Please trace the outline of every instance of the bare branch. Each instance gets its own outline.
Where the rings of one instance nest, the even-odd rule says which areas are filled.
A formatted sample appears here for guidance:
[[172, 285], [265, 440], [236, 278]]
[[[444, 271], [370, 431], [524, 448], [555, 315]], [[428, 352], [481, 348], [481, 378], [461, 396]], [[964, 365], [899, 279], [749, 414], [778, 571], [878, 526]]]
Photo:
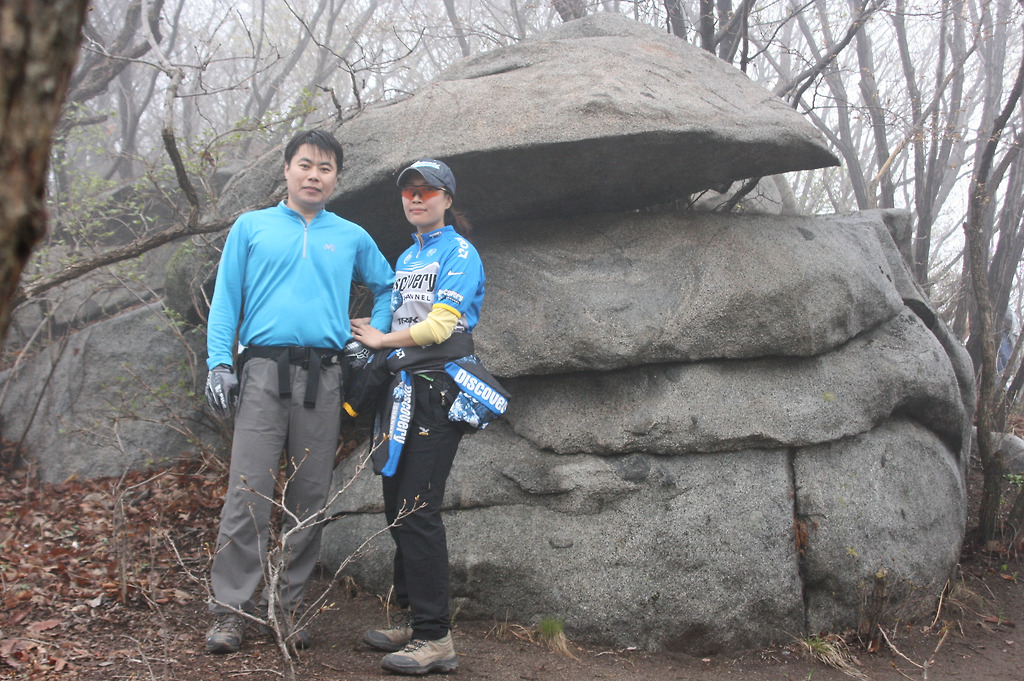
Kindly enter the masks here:
[[[186, 236], [214, 233], [228, 228], [233, 222], [233, 218], [198, 225], [194, 228], [187, 224], [174, 227], [163, 231], [150, 237], [130, 243], [122, 247], [108, 251], [66, 267], [54, 275], [42, 281], [23, 287], [15, 299], [15, 305], [34, 299], [43, 293], [59, 285], [75, 279], [90, 271], [141, 255], [164, 244]], [[253, 209], [274, 205], [269, 201]]]
[[885, 0], [865, 0], [855, 19], [851, 23], [843, 39], [835, 44], [810, 67], [792, 79], [790, 83], [778, 86], [775, 90], [776, 95], [788, 100], [795, 108], [805, 92], [845, 48], [854, 38], [871, 16], [884, 4]]
[[128, 7], [121, 31], [108, 50], [97, 41], [95, 31], [87, 30], [86, 35], [93, 44], [93, 58], [86, 58], [72, 81], [68, 101], [80, 103], [87, 101], [106, 91], [110, 84], [128, 64], [129, 60], [139, 58], [151, 49], [151, 41], [147, 40], [133, 44], [137, 36], [144, 3], [146, 8], [146, 28], [149, 36], [156, 36], [156, 41], [160, 42], [159, 31], [159, 17], [163, 4], [163, 0], [154, 0], [150, 3], [142, 0], [134, 0]]

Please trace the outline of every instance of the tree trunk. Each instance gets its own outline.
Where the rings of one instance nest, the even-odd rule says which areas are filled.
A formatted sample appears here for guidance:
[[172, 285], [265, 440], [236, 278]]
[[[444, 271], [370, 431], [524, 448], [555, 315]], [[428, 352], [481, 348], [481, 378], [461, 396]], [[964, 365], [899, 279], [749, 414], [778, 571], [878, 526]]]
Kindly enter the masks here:
[[[869, 196], [872, 206], [887, 209], [895, 207], [895, 193], [888, 161], [890, 152], [886, 128], [885, 112], [879, 96], [875, 73], [873, 49], [871, 40], [866, 31], [858, 31], [855, 42], [860, 69], [860, 88], [862, 97], [868, 112], [875, 145], [875, 153], [878, 170], [876, 178], [870, 182], [872, 190]], [[876, 183], [878, 188], [877, 194], [874, 190]]]
[[578, 19], [583, 18], [587, 13], [586, 5], [583, 0], [554, 0], [553, 7], [560, 16], [563, 22], [567, 22]]
[[470, 56], [470, 48], [467, 36], [461, 22], [458, 17], [454, 3], [454, 0], [444, 0], [444, 4], [448, 16], [459, 43], [462, 56], [466, 57]]
[[1000, 506], [1003, 469], [1003, 454], [1001, 448], [995, 448], [992, 436], [993, 418], [999, 398], [996, 387], [996, 339], [993, 328], [993, 300], [988, 278], [989, 232], [986, 228], [986, 217], [990, 212], [996, 185], [990, 183], [999, 173], [993, 173], [996, 151], [1001, 135], [1024, 90], [1024, 61], [1022, 59], [1014, 85], [1002, 110], [993, 122], [990, 135], [985, 142], [977, 159], [971, 181], [967, 219], [963, 226], [965, 237], [975, 308], [971, 317], [971, 340], [976, 341], [980, 358], [980, 375], [976, 416], [978, 449], [983, 469], [983, 487], [976, 540], [981, 544], [995, 539]]
[[702, 49], [715, 54], [715, 31], [714, 0], [700, 0], [699, 33], [701, 38], [700, 45]]
[[4, 337], [10, 322], [11, 307], [23, 269], [34, 247], [45, 233], [47, 216], [44, 201], [48, 165], [53, 132], [58, 120], [78, 52], [88, 0], [53, 0], [41, 3], [34, 0], [0, 0], [0, 111], [0, 275], [0, 338]]
[[664, 3], [671, 33], [675, 36], [686, 39], [686, 30], [685, 19], [681, 3], [681, 0], [664, 0]]

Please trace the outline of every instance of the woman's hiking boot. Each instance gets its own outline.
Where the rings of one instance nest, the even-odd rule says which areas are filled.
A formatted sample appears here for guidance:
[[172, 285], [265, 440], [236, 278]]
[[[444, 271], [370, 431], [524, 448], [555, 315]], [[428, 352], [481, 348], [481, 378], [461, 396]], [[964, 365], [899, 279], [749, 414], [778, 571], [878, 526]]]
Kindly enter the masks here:
[[364, 643], [377, 649], [392, 652], [399, 651], [407, 645], [411, 639], [412, 632], [408, 610], [401, 610], [390, 614], [388, 628], [366, 631], [363, 636]]
[[454, 671], [459, 664], [454, 650], [450, 632], [442, 638], [437, 640], [413, 639], [401, 650], [387, 655], [382, 659], [381, 666], [386, 670], [401, 674], [420, 675], [432, 672], [441, 672], [446, 673]]

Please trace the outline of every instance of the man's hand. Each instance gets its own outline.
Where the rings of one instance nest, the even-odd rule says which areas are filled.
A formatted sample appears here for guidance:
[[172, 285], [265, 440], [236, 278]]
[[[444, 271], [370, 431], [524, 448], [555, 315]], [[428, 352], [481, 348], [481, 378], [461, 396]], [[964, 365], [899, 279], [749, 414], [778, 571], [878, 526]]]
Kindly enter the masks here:
[[238, 395], [238, 380], [231, 367], [225, 364], [220, 364], [209, 371], [205, 391], [206, 398], [210, 406], [217, 414], [226, 419], [230, 418], [234, 407], [237, 403]]
[[343, 355], [347, 361], [352, 371], [357, 371], [362, 369], [371, 355], [371, 350], [357, 340], [350, 340], [343, 349]]

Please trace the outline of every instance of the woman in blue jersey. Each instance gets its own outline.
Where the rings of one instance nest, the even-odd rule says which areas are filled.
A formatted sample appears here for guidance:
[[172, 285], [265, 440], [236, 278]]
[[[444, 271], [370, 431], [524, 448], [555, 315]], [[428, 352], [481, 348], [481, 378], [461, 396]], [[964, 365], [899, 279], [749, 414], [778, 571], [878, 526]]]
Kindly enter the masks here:
[[[464, 429], [449, 419], [449, 410], [459, 394], [459, 387], [444, 369], [444, 364], [473, 354], [471, 333], [477, 322], [484, 294], [484, 270], [476, 249], [464, 237], [470, 225], [451, 208], [456, 194], [455, 178], [446, 163], [423, 158], [402, 171], [397, 181], [406, 218], [415, 228], [412, 245], [398, 258], [392, 297], [392, 331], [383, 334], [364, 320], [352, 320], [353, 337], [373, 350], [406, 348], [399, 353], [389, 353], [390, 359], [419, 357], [401, 374], [408, 375], [409, 409], [398, 414], [388, 443], [394, 451], [382, 475], [385, 512], [396, 547], [394, 563], [394, 594], [401, 611], [390, 628], [365, 632], [364, 641], [374, 647], [391, 652], [381, 660], [383, 668], [398, 673], [421, 674], [433, 671], [450, 672], [458, 666], [450, 634], [448, 552], [441, 510], [446, 482]], [[415, 510], [396, 521], [400, 513], [410, 511]]]

